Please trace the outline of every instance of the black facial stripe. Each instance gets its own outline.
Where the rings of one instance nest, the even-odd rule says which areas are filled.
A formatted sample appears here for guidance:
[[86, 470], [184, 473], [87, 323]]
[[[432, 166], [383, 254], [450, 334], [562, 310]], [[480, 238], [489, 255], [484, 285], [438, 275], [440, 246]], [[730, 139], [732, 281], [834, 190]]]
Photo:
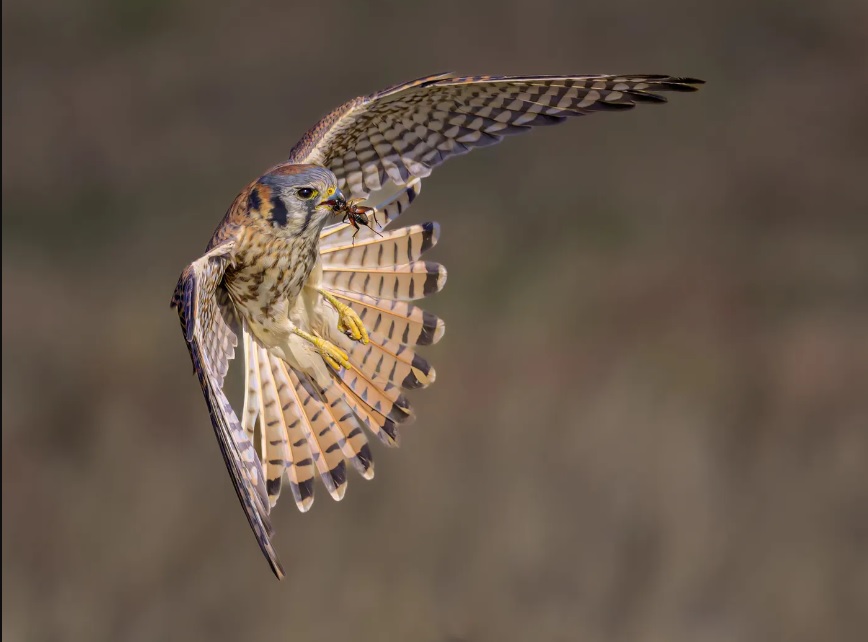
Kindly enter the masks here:
[[248, 199], [248, 209], [251, 211], [258, 211], [261, 206], [261, 200], [259, 192], [257, 188], [251, 189]]
[[288, 212], [285, 205], [279, 196], [273, 196], [270, 200], [272, 206], [271, 217], [272, 222], [279, 226], [285, 226], [287, 223]]
[[310, 223], [314, 213], [312, 208], [307, 211], [303, 225], [301, 229], [302, 233], [306, 231]]

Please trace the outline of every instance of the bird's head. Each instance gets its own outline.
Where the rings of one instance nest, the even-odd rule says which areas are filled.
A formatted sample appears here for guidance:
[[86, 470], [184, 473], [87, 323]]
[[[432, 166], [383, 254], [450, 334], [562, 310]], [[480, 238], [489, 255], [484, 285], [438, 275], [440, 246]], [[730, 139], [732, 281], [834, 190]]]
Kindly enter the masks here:
[[250, 188], [247, 206], [248, 214], [260, 225], [281, 236], [292, 237], [306, 236], [317, 237], [328, 219], [345, 204], [344, 196], [338, 188], [336, 176], [328, 169], [315, 165], [283, 164], [277, 166], [259, 178]]

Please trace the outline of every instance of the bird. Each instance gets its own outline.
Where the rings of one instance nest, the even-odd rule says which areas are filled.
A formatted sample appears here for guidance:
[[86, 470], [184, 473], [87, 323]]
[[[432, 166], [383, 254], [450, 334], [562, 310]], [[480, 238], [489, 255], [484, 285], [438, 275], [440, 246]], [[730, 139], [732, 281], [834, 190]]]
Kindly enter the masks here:
[[[465, 76], [443, 73], [423, 77], [348, 101], [321, 119], [291, 150], [288, 158], [249, 183], [235, 198], [201, 256], [182, 271], [172, 299], [226, 467], [259, 546], [278, 580], [286, 576], [274, 546], [270, 511], [286, 488], [302, 513], [311, 508], [317, 476], [333, 500], [343, 499], [347, 486], [347, 463], [366, 479], [374, 477], [374, 463], [366, 432], [389, 447], [399, 444], [398, 428], [416, 418], [405, 392], [429, 386], [437, 373], [417, 349], [437, 342], [444, 334], [444, 321], [411, 302], [441, 291], [448, 275], [443, 265], [420, 258], [439, 241], [439, 224], [431, 222], [401, 227], [392, 225], [420, 193], [421, 181], [448, 158], [500, 142], [504, 137], [587, 114], [628, 110], [640, 103], [667, 102], [661, 93], [696, 91], [704, 80], [664, 75], [577, 75]], [[227, 397], [223, 383], [240, 342], [243, 355], [244, 397], [240, 417]], [[392, 194], [371, 206], [371, 218], [352, 214], [353, 208], [392, 187]]]

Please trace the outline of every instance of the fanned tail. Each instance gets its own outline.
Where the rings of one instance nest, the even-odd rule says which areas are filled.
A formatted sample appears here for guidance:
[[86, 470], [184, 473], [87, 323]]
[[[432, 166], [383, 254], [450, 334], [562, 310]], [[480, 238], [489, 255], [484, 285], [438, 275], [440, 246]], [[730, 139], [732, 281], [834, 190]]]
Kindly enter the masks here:
[[281, 380], [285, 383], [288, 401], [307, 441], [314, 465], [329, 493], [337, 501], [342, 499], [346, 490], [346, 465], [339, 444], [342, 436], [338, 428], [330, 416], [320, 404], [315, 404], [316, 399], [307, 389], [302, 386], [297, 374], [282, 361], [272, 355], [272, 367], [280, 373]]
[[406, 390], [425, 388], [436, 380], [436, 373], [433, 367], [410, 347], [395, 341], [391, 341], [373, 333], [367, 346], [353, 342], [348, 351], [351, 363], [368, 377], [375, 377], [389, 382]]
[[[412, 422], [416, 417], [403, 391], [427, 387], [437, 378], [434, 369], [416, 351], [415, 346], [433, 344], [441, 338], [446, 328], [440, 319], [407, 301], [421, 299], [442, 289], [447, 273], [441, 265], [420, 259], [439, 239], [439, 226], [433, 222], [389, 230], [377, 235], [367, 227], [357, 231], [346, 222], [324, 228], [321, 239], [322, 287], [358, 313], [370, 334], [368, 345], [352, 341], [337, 329], [337, 312], [327, 304], [324, 337], [346, 350], [351, 366], [331, 374], [331, 380], [326, 383], [292, 367], [259, 344], [246, 326], [242, 328], [246, 378], [242, 426], [252, 442], [257, 437], [271, 506], [276, 502], [286, 479], [298, 509], [306, 512], [314, 501], [314, 477], [319, 477], [333, 499], [342, 500], [347, 487], [346, 461], [366, 480], [374, 477], [374, 463], [365, 430], [391, 448], [399, 444], [398, 426]], [[420, 190], [417, 178], [376, 207], [379, 224], [389, 225], [408, 207]]]
[[[380, 236], [364, 227], [354, 239], [351, 226], [326, 228], [321, 239], [322, 284], [333, 296], [358, 314], [369, 333], [370, 342], [366, 345], [351, 341], [337, 330], [335, 323], [326, 322], [327, 338], [346, 350], [351, 366], [333, 375], [333, 381], [326, 393], [341, 395], [353, 412], [369, 430], [388, 446], [398, 446], [398, 426], [413, 421], [415, 415], [403, 391], [427, 386], [437, 378], [433, 369], [416, 351], [413, 346], [435, 344], [445, 333], [445, 325], [438, 317], [408, 302], [436, 293], [446, 284], [446, 269], [437, 263], [421, 260], [422, 255], [437, 244], [440, 228], [435, 222], [386, 230]], [[412, 203], [419, 191], [419, 180], [414, 178], [402, 190], [375, 208], [383, 226], [391, 224]]]
[[[261, 412], [264, 437], [262, 443], [269, 487], [269, 499], [274, 504], [280, 491], [283, 469], [287, 472], [291, 492], [299, 510], [306, 513], [313, 501], [313, 490], [315, 470], [311, 446], [307, 438], [302, 419], [304, 415], [298, 412], [291, 396], [291, 386], [279, 365], [280, 361], [272, 356], [261, 346], [257, 346], [257, 354], [263, 386]], [[280, 429], [280, 434], [271, 431], [275, 425]]]
[[319, 476], [332, 498], [338, 501], [343, 498], [347, 487], [346, 464], [347, 459], [362, 477], [369, 479], [374, 475], [373, 459], [362, 426], [372, 424], [363, 407], [358, 410], [366, 419], [361, 418], [343, 395], [335, 392], [336, 387], [318, 388], [311, 378], [293, 368], [261, 346], [245, 327], [243, 341], [248, 363], [246, 384], [244, 418], [252, 418], [252, 424], [244, 428], [252, 438], [258, 421], [258, 446], [270, 506], [275, 505], [286, 480], [298, 510], [307, 512], [314, 502], [314, 477]]

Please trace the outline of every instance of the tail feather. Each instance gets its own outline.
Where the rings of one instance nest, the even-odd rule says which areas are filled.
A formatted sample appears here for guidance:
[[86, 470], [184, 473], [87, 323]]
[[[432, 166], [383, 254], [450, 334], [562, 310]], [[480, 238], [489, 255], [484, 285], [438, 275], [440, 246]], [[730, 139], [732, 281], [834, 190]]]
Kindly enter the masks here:
[[271, 356], [272, 368], [285, 385], [287, 406], [294, 416], [300, 419], [300, 425], [308, 444], [317, 470], [330, 495], [337, 501], [343, 498], [346, 491], [346, 465], [338, 444], [340, 433], [320, 400], [312, 397], [300, 385], [297, 375], [279, 358]]
[[[260, 423], [258, 448], [263, 470], [263, 496], [267, 491], [268, 505], [273, 506], [279, 497], [286, 475], [295, 502], [300, 511], [307, 512], [314, 501], [314, 469], [334, 500], [341, 500], [345, 494], [347, 485], [346, 460], [367, 480], [374, 477], [373, 458], [362, 425], [376, 426], [384, 421], [362, 405], [358, 405], [358, 411], [365, 414], [362, 420], [356, 410], [358, 401], [354, 400], [352, 406], [347, 403], [346, 396], [351, 393], [331, 384], [324, 390], [319, 390], [309, 377], [295, 370], [276, 356], [269, 353], [246, 331], [243, 340], [248, 366], [246, 370], [246, 416]], [[254, 425], [244, 434], [254, 435]]]
[[348, 348], [349, 359], [353, 366], [370, 379], [387, 381], [406, 390], [425, 388], [436, 380], [436, 374], [434, 368], [411, 348], [395, 341], [391, 341], [375, 333], [370, 333], [370, 344], [352, 343]]
[[297, 506], [302, 512], [306, 512], [313, 503], [313, 486], [314, 468], [312, 452], [300, 423], [306, 419], [304, 412], [293, 412], [294, 408], [288, 396], [286, 381], [280, 381], [283, 385], [278, 389], [269, 355], [265, 348], [257, 345], [257, 357], [260, 367], [260, 376], [263, 383], [260, 421], [265, 420], [265, 433], [269, 423], [277, 420], [277, 414], [285, 430], [288, 444], [288, 460], [285, 468], [288, 475], [290, 489]]
[[437, 343], [445, 331], [445, 323], [433, 314], [403, 301], [390, 301], [362, 294], [335, 290], [332, 294], [356, 311], [369, 331], [380, 334], [390, 340], [397, 341], [405, 345], [427, 345]]
[[[323, 389], [316, 391], [325, 402], [325, 407], [343, 436], [339, 444], [343, 454], [363, 478], [371, 480], [374, 476], [374, 464], [367, 438], [362, 428], [362, 424], [356, 414], [348, 403], [343, 392], [337, 385], [330, 385]], [[312, 381], [301, 378], [301, 385], [306, 386], [310, 394], [316, 394]]]
[[369, 377], [358, 368], [352, 367], [343, 371], [336, 376], [364, 403], [373, 410], [391, 419], [397, 423], [407, 423], [415, 420], [415, 415], [408, 400], [402, 392], [400, 387], [376, 377]]
[[243, 346], [245, 358], [245, 386], [243, 407], [241, 419], [241, 424], [252, 443], [254, 439], [255, 425], [258, 417], [260, 408], [259, 391], [261, 387], [259, 380], [259, 371], [257, 363], [255, 349], [252, 348], [252, 340], [245, 326], [243, 333]]
[[389, 267], [367, 268], [323, 266], [323, 284], [330, 289], [354, 292], [384, 299], [405, 301], [423, 298], [440, 291], [445, 284], [447, 275], [445, 268], [437, 263], [426, 261], [414, 261], [403, 265], [397, 265]]
[[269, 362], [268, 356], [264, 349], [258, 347], [254, 357], [258, 365], [259, 379], [261, 383], [261, 444], [262, 462], [265, 469], [269, 502], [271, 506], [275, 504], [280, 493], [283, 475], [290, 461], [290, 454], [286, 421], [279, 402], [279, 394]]
[[343, 378], [336, 377], [330, 387], [337, 388], [347, 404], [355, 415], [368, 429], [373, 434], [383, 443], [387, 446], [394, 447], [398, 445], [397, 423], [394, 416], [402, 417], [400, 413], [392, 412], [388, 415], [377, 409], [368, 402], [362, 399], [360, 395], [350, 388]]
[[[352, 342], [332, 328], [326, 330], [327, 337], [347, 351], [351, 367], [338, 373], [332, 373], [334, 382], [320, 393], [342, 401], [352, 414], [387, 446], [398, 445], [397, 425], [412, 421], [416, 417], [402, 390], [426, 387], [435, 380], [436, 374], [432, 367], [409, 346], [434, 344], [441, 338], [446, 326], [437, 316], [406, 302], [425, 297], [442, 289], [446, 280], [446, 269], [439, 264], [419, 259], [438, 242], [439, 226], [433, 222], [391, 230], [378, 234], [367, 228], [356, 231], [348, 222], [324, 228], [320, 240], [323, 285], [337, 298], [355, 311], [367, 328], [370, 338], [369, 345]], [[401, 191], [377, 206], [377, 219], [384, 227], [389, 225], [413, 202], [420, 189], [419, 179], [413, 179]], [[345, 435], [364, 435], [355, 425]]]
[[383, 232], [381, 236], [370, 236], [343, 244], [336, 244], [321, 248], [323, 267], [337, 267], [372, 268], [393, 265], [403, 265], [417, 260], [439, 241], [439, 224], [431, 222]]

